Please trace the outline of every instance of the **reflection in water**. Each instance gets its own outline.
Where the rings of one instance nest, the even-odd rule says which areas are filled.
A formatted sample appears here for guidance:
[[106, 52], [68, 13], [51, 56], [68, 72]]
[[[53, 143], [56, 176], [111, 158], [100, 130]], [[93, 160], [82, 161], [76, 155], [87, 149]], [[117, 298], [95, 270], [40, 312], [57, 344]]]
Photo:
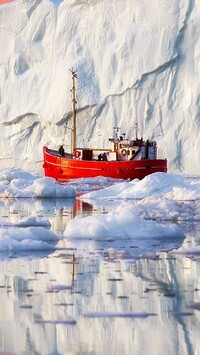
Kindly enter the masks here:
[[[5, 350], [17, 350], [17, 353], [57, 353], [82, 353], [119, 354], [131, 354], [134, 348], [136, 353], [161, 354], [193, 354], [192, 349], [197, 348], [199, 340], [198, 332], [199, 320], [199, 313], [187, 306], [198, 297], [200, 291], [195, 291], [200, 269], [192, 265], [192, 261], [188, 264], [187, 275], [182, 271], [186, 268], [182, 259], [169, 258], [165, 253], [157, 260], [140, 260], [128, 269], [124, 269], [120, 262], [105, 260], [91, 260], [77, 259], [75, 264], [76, 272], [74, 283], [72, 276], [72, 262], [67, 254], [56, 253], [48, 258], [29, 261], [17, 259], [1, 265], [1, 306], [0, 327]], [[133, 316], [143, 311], [150, 317], [138, 318]], [[94, 318], [86, 316], [94, 311]], [[116, 316], [122, 313], [122, 317]]]
[[[12, 352], [16, 354], [138, 354], [177, 354], [194, 354], [199, 347], [199, 311], [189, 305], [200, 302], [200, 286], [199, 282], [200, 268], [199, 262], [194, 259], [175, 255], [165, 252], [160, 252], [157, 256], [133, 260], [111, 258], [108, 254], [100, 255], [88, 254], [84, 256], [76, 256], [76, 250], [70, 249], [57, 250], [43, 255], [35, 254], [11, 257], [5, 257], [0, 264], [0, 291], [1, 295], [0, 312], [0, 351]], [[15, 223], [25, 217], [34, 215], [42, 219], [49, 219], [52, 225], [51, 230], [58, 234], [62, 234], [68, 221], [76, 216], [83, 216], [108, 212], [110, 207], [106, 206], [96, 206], [71, 199], [59, 199], [55, 200], [45, 199], [41, 200], [12, 200], [5, 203], [0, 201], [0, 220]], [[200, 227], [198, 222], [189, 227], [187, 222], [187, 227], [182, 226], [188, 231], [185, 242], [195, 245], [200, 237]]]

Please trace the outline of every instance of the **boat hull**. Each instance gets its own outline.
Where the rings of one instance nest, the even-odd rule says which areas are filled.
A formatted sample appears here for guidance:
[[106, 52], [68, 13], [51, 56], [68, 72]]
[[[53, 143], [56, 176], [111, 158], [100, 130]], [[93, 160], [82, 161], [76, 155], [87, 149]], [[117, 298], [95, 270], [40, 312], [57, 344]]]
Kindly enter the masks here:
[[109, 177], [113, 178], [131, 180], [136, 178], [141, 179], [150, 174], [157, 172], [167, 172], [167, 160], [165, 159], [146, 160], [128, 161], [97, 161], [93, 160], [89, 161], [62, 157], [59, 154], [55, 155], [51, 152], [56, 152], [45, 147], [43, 148], [44, 162], [43, 166], [45, 175], [46, 176], [54, 178], [59, 181], [66, 181], [79, 178], [91, 178], [99, 176]]
[[0, 5], [2, 5], [16, 1], [14, 0], [0, 0]]

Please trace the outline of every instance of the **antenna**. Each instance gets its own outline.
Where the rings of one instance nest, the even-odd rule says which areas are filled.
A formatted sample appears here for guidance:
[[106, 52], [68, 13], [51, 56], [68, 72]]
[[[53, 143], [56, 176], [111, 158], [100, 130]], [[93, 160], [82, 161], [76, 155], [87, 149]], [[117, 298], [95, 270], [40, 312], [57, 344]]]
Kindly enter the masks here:
[[78, 77], [76, 73], [77, 73], [77, 70], [74, 70], [72, 66], [72, 69], [69, 69], [75, 79], [76, 78]]
[[136, 122], [134, 127], [135, 129], [135, 137], [137, 141], [138, 138], [138, 123]]
[[118, 135], [119, 132], [121, 128], [119, 127], [113, 127], [115, 135], [115, 138], [119, 138]]

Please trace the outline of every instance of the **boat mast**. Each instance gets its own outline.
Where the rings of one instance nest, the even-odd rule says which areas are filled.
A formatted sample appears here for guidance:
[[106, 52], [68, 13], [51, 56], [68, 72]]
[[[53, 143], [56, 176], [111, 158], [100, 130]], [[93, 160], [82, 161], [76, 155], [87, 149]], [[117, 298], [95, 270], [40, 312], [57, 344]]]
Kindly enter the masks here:
[[138, 137], [138, 124], [136, 121], [135, 126], [135, 138], [137, 141]]
[[75, 97], [75, 78], [77, 78], [77, 74], [75, 73], [78, 71], [74, 71], [72, 67], [70, 70], [72, 74], [72, 91], [71, 89], [72, 95], [72, 152], [73, 154], [76, 149], [76, 102], [77, 104]]

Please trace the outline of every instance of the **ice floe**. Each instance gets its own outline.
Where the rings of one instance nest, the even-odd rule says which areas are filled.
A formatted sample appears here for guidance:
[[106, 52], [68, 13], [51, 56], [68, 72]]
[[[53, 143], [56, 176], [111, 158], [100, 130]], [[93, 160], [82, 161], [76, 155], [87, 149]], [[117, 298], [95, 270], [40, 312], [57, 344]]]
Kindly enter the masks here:
[[195, 183], [186, 181], [183, 176], [167, 173], [159, 173], [159, 172], [147, 176], [141, 180], [136, 179], [131, 181], [122, 182], [97, 191], [92, 191], [81, 196], [82, 200], [105, 199], [115, 198], [118, 199], [143, 199], [150, 196], [160, 196], [175, 200], [192, 200], [200, 198], [200, 186], [199, 182]]
[[62, 238], [49, 230], [50, 224], [48, 220], [41, 221], [33, 217], [23, 219], [21, 222], [14, 224], [6, 224], [0, 223], [0, 252], [12, 252], [37, 251], [54, 250], [57, 242]]
[[33, 175], [27, 172], [18, 169], [9, 169], [0, 171], [0, 198], [37, 198], [70, 197], [75, 197], [75, 191], [73, 187], [66, 184], [62, 184], [58, 183], [55, 179], [48, 177], [42, 177], [37, 175]]

